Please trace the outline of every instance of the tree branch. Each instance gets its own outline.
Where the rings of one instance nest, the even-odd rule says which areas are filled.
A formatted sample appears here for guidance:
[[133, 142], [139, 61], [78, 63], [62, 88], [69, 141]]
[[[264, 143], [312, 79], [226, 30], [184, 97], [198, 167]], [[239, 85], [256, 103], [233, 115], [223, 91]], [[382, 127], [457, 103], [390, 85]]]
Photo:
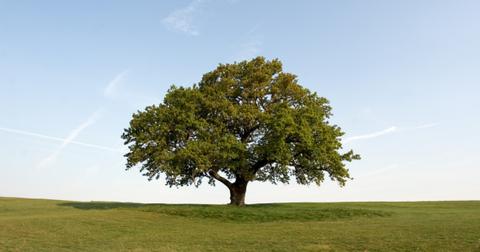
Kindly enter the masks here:
[[248, 138], [249, 138], [252, 133], [260, 127], [260, 125], [257, 125], [247, 130], [243, 130], [245, 131], [241, 134], [240, 139], [241, 137], [241, 142], [244, 143], [245, 143]]
[[208, 174], [217, 180], [221, 182], [229, 188], [232, 186], [232, 183], [225, 178], [219, 175], [216, 171], [212, 170], [210, 170], [209, 169]]
[[254, 172], [255, 173], [260, 169], [266, 165], [270, 163], [266, 158], [262, 159], [261, 159], [256, 162], [252, 167], [252, 169]]

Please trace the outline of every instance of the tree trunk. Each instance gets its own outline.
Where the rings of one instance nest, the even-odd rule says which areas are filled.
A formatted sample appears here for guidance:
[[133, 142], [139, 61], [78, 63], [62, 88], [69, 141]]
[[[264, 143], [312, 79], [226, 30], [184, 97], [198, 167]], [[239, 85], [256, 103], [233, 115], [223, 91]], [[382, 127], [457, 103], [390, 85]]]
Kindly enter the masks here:
[[230, 205], [240, 206], [244, 206], [245, 204], [245, 198], [246, 190], [248, 182], [242, 179], [238, 179], [229, 187], [230, 193], [230, 201], [231, 199]]
[[229, 188], [230, 194], [230, 201], [231, 199], [230, 205], [240, 206], [244, 206], [245, 204], [245, 197], [248, 180], [245, 179], [241, 177], [237, 177], [236, 182], [232, 183], [223, 177], [218, 174], [217, 171], [213, 170], [209, 170], [208, 173], [209, 175], [222, 183]]

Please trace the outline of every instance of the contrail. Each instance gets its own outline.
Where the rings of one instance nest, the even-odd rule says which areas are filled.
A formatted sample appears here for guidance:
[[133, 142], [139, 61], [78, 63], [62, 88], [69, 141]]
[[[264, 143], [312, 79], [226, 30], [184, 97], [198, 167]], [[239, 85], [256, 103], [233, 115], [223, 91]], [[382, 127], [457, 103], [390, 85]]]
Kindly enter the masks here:
[[393, 126], [391, 127], [381, 131], [369, 134], [356, 136], [350, 137], [348, 138], [344, 141], [345, 143], [357, 140], [374, 138], [391, 133], [395, 132], [397, 129], [397, 127]]
[[119, 84], [120, 83], [124, 80], [129, 71], [128, 69], [120, 73], [115, 76], [107, 85], [104, 89], [104, 93], [103, 91], [104, 97], [110, 97], [115, 94], [115, 90]]
[[85, 121], [80, 124], [68, 134], [68, 135], [64, 140], [58, 149], [53, 152], [48, 156], [40, 161], [37, 165], [37, 167], [44, 167], [49, 164], [55, 161], [60, 154], [71, 142], [75, 140], [80, 133], [85, 129], [94, 124], [99, 116], [100, 116], [102, 109], [100, 108], [88, 117]]
[[368, 139], [379, 137], [384, 135], [393, 133], [397, 132], [410, 131], [414, 130], [425, 129], [434, 127], [438, 125], [438, 123], [427, 123], [429, 124], [425, 124], [414, 127], [406, 128], [399, 128], [395, 126], [390, 127], [381, 131], [376, 132], [368, 134], [356, 136], [353, 136], [345, 139], [344, 143], [347, 143], [352, 141]]
[[[26, 131], [16, 129], [0, 127], [0, 131], [22, 135], [30, 136], [44, 139], [52, 141], [60, 142], [64, 143], [67, 138], [63, 138], [52, 136], [37, 133]], [[76, 141], [71, 141], [68, 143], [91, 148], [121, 153], [123, 151], [119, 148], [115, 148], [99, 145], [82, 142]]]

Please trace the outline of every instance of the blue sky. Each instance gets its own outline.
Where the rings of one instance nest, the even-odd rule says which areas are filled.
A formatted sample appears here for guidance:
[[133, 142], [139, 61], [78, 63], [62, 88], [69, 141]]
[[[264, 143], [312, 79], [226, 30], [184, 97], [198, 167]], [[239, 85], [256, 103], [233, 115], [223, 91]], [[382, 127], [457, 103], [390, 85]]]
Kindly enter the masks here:
[[447, 200], [480, 199], [479, 170], [480, 85], [480, 1], [269, 1], [223, 0], [171, 1], [0, 1], [0, 182], [0, 196], [8, 196], [84, 200], [109, 200], [145, 202], [227, 203], [229, 194], [225, 187], [167, 188], [162, 181], [147, 182], [136, 170], [124, 171], [123, 147], [120, 135], [129, 122], [132, 113], [148, 105], [161, 102], [168, 87], [173, 84], [189, 86], [199, 81], [202, 74], [215, 68], [217, 64], [249, 59], [258, 55], [283, 60], [284, 70], [297, 74], [301, 84], [329, 99], [334, 109], [333, 121], [346, 131], [345, 146], [361, 154], [363, 159], [348, 165], [354, 178], [343, 189], [328, 180], [321, 186], [250, 184], [246, 202], [295, 201]]

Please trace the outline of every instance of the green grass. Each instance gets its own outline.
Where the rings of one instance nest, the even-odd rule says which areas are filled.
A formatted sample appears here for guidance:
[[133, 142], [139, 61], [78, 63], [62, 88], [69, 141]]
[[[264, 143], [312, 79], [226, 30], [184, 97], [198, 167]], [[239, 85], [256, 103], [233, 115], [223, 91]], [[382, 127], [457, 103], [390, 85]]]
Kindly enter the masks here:
[[76, 202], [6, 198], [0, 198], [0, 251], [182, 251], [389, 251], [480, 251], [480, 201], [459, 202], [345, 203], [316, 203], [262, 204], [252, 205], [242, 208], [212, 205], [183, 205], [95, 202]]

